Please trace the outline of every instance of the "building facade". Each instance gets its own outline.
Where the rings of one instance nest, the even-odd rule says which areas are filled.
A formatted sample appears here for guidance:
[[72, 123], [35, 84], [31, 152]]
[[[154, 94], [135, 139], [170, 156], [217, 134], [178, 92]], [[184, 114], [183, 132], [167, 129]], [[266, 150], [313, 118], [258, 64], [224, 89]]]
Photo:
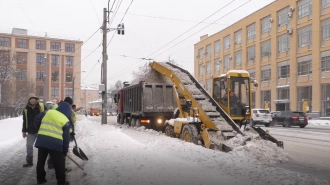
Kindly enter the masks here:
[[280, 110], [296, 110], [310, 112], [319, 112], [324, 116], [328, 115], [330, 107], [330, 0], [278, 0], [244, 18], [223, 30], [211, 36], [205, 35], [201, 37], [199, 42], [194, 47], [194, 73], [199, 82], [204, 85], [207, 90], [210, 90], [212, 85], [212, 78], [232, 69], [243, 69], [249, 71], [252, 78], [255, 78], [259, 83], [259, 87], [253, 89], [252, 97], [253, 101], [253, 107], [258, 108], [269, 108], [273, 111]]
[[[79, 102], [81, 94], [80, 90], [81, 78], [81, 51], [80, 46], [83, 41], [72, 40], [68, 40], [46, 37], [48, 36], [42, 37], [29, 35], [27, 30], [14, 28], [11, 33], [0, 33], [0, 50], [9, 50], [14, 54], [16, 74], [13, 80], [16, 85], [16, 89], [19, 88], [19, 83], [30, 83], [34, 85], [36, 90], [34, 92], [43, 102], [44, 98], [44, 80], [47, 80], [47, 90], [46, 101], [58, 101], [68, 96], [72, 97], [74, 91], [75, 102], [78, 106], [82, 106]], [[47, 64], [46, 75], [45, 72], [44, 67], [45, 61]]]
[[89, 87], [83, 87], [85, 88], [81, 88], [81, 104], [84, 110], [89, 109], [89, 107], [88, 103], [91, 102], [92, 102], [99, 99], [101, 95], [100, 94], [98, 89], [97, 88]]

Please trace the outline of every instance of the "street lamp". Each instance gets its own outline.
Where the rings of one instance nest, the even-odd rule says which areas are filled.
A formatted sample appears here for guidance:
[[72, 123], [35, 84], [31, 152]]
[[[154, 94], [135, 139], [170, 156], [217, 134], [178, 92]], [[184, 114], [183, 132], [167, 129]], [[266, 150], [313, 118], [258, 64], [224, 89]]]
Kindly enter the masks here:
[[[74, 98], [75, 86], [75, 78], [76, 74], [80, 73], [84, 73], [86, 71], [79, 71], [75, 73], [74, 72], [73, 79], [73, 87], [72, 96], [73, 102], [75, 102]], [[80, 87], [80, 86], [79, 85], [79, 87]]]
[[47, 52], [44, 57], [44, 74], [43, 79], [44, 83], [43, 94], [43, 102], [46, 103], [47, 101], [47, 57], [49, 52], [54, 51], [59, 51], [64, 50], [60, 48], [58, 49], [52, 49]]

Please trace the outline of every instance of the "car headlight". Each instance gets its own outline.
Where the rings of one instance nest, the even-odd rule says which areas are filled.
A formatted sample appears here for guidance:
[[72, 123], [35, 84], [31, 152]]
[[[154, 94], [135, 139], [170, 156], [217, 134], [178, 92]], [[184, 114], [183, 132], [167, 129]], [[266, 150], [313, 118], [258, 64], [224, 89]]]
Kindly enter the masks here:
[[162, 123], [162, 119], [157, 119], [157, 123], [160, 124]]

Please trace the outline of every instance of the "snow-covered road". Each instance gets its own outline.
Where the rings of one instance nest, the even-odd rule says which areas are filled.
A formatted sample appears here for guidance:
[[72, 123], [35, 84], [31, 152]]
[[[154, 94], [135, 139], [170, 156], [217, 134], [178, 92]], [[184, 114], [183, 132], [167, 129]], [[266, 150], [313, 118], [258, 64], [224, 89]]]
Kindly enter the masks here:
[[[100, 117], [84, 118], [86, 117], [78, 117], [77, 134], [77, 140], [79, 145], [88, 156], [90, 160], [86, 162], [81, 161], [74, 156], [77, 161], [84, 166], [88, 173], [85, 177], [81, 170], [72, 163], [69, 164], [74, 170], [67, 175], [72, 184], [83, 185], [133, 184], [137, 185], [144, 184], [178, 184], [182, 185], [187, 184], [263, 184], [309, 184], [330, 184], [330, 182], [317, 179], [313, 176], [294, 172], [269, 164], [274, 161], [267, 158], [271, 156], [278, 159], [283, 159], [283, 153], [269, 153], [274, 151], [266, 151], [261, 148], [255, 148], [256, 150], [247, 151], [246, 149], [253, 149], [253, 145], [238, 151], [227, 153], [206, 149], [202, 147], [173, 138], [169, 138], [158, 132], [117, 125], [114, 117], [108, 117], [109, 124], [101, 126]], [[0, 184], [35, 184], [35, 167], [27, 169], [20, 167], [24, 161], [25, 146], [25, 142], [21, 137], [20, 129], [21, 125], [21, 118], [18, 118], [7, 125], [5, 120], [0, 121], [0, 126], [6, 125], [5, 130], [0, 130]], [[55, 182], [54, 172], [52, 170], [47, 177], [51, 184]]]
[[274, 136], [278, 140], [284, 141], [284, 150], [292, 156], [293, 160], [288, 163], [277, 165], [285, 168], [306, 173], [312, 174], [320, 178], [330, 181], [330, 127], [328, 126], [323, 127], [318, 126], [309, 125], [303, 129], [296, 127], [288, 128], [284, 128], [281, 126], [272, 127], [268, 128], [263, 128], [270, 130], [270, 134]]

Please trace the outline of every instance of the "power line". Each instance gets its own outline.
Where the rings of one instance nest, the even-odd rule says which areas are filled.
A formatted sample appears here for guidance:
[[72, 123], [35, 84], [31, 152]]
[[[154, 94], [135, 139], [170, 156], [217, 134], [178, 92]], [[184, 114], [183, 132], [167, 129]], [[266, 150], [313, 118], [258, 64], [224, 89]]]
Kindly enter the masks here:
[[[114, 14], [113, 15], [111, 19], [112, 20], [107, 20], [109, 21], [109, 25], [110, 27], [113, 22], [117, 14], [116, 12], [118, 11], [121, 5], [122, 1], [122, 0], [119, 1], [121, 2], [118, 2], [115, 8]], [[112, 10], [108, 11], [111, 12], [111, 11]]]
[[[211, 25], [212, 24], [210, 24], [196, 32], [180, 42], [171, 47], [159, 54], [154, 57], [156, 57], [162, 54], [176, 46], [183, 42], [189, 38], [195, 35], [201, 31], [205, 29]], [[218, 21], [225, 17], [231, 13], [235, 11], [251, 1], [253, 0], [250, 0], [246, 2], [233, 10], [223, 16], [215, 21], [213, 23]]]
[[[100, 63], [99, 60], [101, 59], [99, 59], [91, 70], [83, 80], [84, 82], [85, 80], [88, 76], [89, 76], [96, 66], [96, 65]], [[100, 58], [101, 58], [101, 57], [100, 56]]]
[[114, 1], [110, 10], [109, 9], [109, 4], [110, 0], [109, 0], [108, 5], [108, 12], [109, 10], [108, 15], [108, 22], [109, 20], [110, 13], [116, 1], [117, 0], [114, 0]]
[[[147, 57], [146, 58], [150, 57], [152, 55], [168, 45], [188, 32], [200, 24], [202, 24], [200, 23], [206, 20], [223, 9], [235, 1], [236, 0], [234, 0], [230, 2], [221, 8], [219, 9], [215, 12], [206, 18], [204, 19], [194, 26], [187, 31], [183, 33], [168, 43], [163, 46], [159, 49], [154, 52]], [[134, 67], [144, 60], [142, 60], [140, 61], [128, 68], [127, 68], [124, 70], [122, 71], [126, 71], [126, 70]], [[112, 79], [112, 77], [108, 79], [108, 80]], [[121, 70], [119, 73], [122, 72]]]
[[99, 19], [98, 15], [95, 9], [93, 2], [93, 0], [90, 0], [92, 4], [92, 6], [93, 8], [99, 23], [101, 26], [101, 23]]
[[36, 29], [36, 28], [31, 20], [27, 14], [24, 9], [21, 5], [19, 1], [20, 0], [16, 0], [18, 3], [20, 7], [28, 19], [29, 21], [35, 29]]

